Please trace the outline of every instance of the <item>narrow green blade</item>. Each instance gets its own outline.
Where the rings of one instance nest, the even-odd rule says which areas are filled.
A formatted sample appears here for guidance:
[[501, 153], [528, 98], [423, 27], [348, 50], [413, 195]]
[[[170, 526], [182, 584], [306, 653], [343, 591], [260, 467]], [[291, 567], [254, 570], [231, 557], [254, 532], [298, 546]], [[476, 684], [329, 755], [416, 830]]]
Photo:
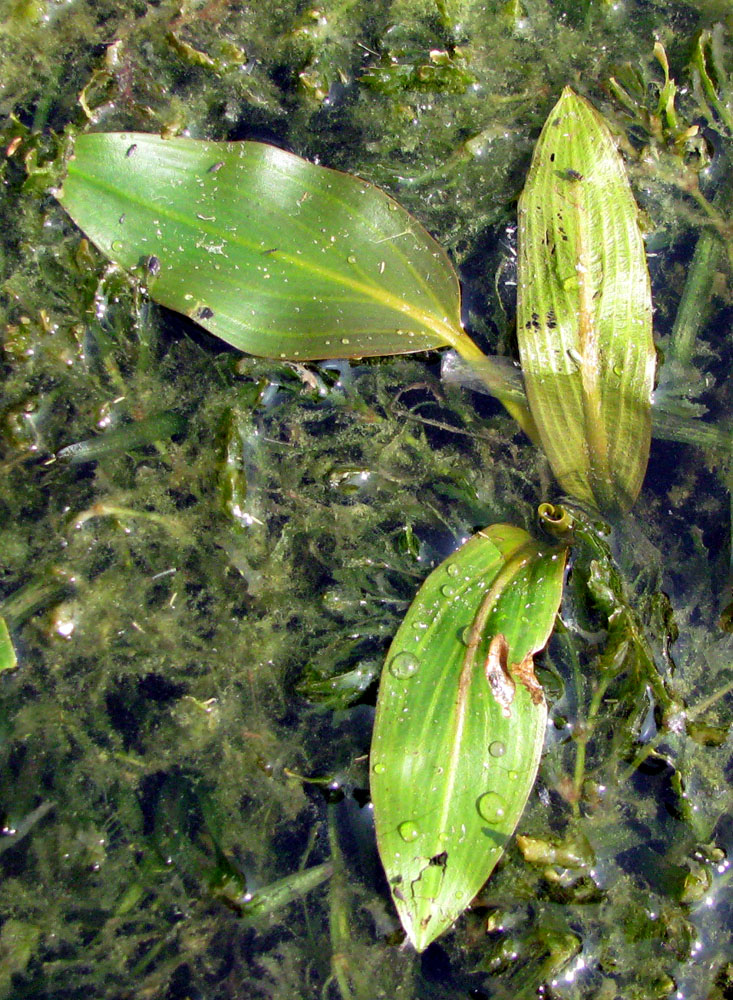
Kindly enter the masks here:
[[655, 366], [650, 285], [637, 210], [620, 156], [602, 116], [586, 101], [567, 87], [543, 127], [519, 205], [518, 340], [529, 405], [553, 471], [561, 486], [576, 498], [609, 512], [628, 510], [638, 494], [648, 462], [651, 427], [651, 398]]
[[5, 671], [14, 669], [17, 665], [17, 658], [5, 619], [0, 616], [0, 673]]
[[412, 944], [420, 951], [447, 929], [470, 903], [492, 871], [519, 820], [536, 775], [543, 744], [547, 709], [542, 691], [534, 676], [531, 657], [547, 643], [562, 592], [565, 551], [537, 544], [524, 530], [501, 523], [478, 533], [428, 577], [411, 606], [391, 646], [381, 680], [371, 752], [371, 787], [379, 850], [400, 919]]
[[272, 146], [254, 142], [218, 143], [134, 133], [98, 133], [79, 136], [59, 199], [66, 210], [102, 252], [128, 270], [143, 269], [153, 300], [187, 315], [224, 340], [251, 354], [298, 359], [396, 354], [461, 343], [459, 280], [446, 254], [419, 223], [384, 192], [356, 177], [315, 165]]

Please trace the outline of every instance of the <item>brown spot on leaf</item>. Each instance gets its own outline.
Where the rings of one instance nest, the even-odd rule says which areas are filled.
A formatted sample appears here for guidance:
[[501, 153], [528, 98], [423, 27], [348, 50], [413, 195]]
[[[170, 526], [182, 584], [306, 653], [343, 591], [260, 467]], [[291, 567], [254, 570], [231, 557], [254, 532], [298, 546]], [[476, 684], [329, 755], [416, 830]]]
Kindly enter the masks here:
[[512, 664], [510, 670], [512, 676], [526, 688], [534, 705], [539, 705], [543, 703], [544, 699], [544, 691], [537, 679], [534, 670], [533, 656], [530, 652], [519, 664]]
[[508, 650], [507, 640], [501, 632], [492, 637], [484, 668], [487, 681], [494, 697], [502, 710], [502, 714], [506, 716], [510, 715], [510, 707], [514, 698], [515, 684], [509, 673], [507, 662]]

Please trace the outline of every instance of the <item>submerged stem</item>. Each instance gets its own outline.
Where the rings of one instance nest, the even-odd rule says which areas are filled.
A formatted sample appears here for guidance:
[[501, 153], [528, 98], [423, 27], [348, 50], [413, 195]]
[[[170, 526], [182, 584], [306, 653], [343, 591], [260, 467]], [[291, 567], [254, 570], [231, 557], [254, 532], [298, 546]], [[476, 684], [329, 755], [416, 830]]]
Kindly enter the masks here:
[[366, 986], [360, 970], [356, 965], [351, 953], [352, 930], [350, 924], [350, 909], [344, 861], [339, 842], [334, 809], [332, 805], [329, 809], [328, 829], [333, 868], [333, 874], [329, 889], [329, 923], [331, 943], [331, 973], [325, 985], [321, 995], [325, 997], [331, 981], [336, 983], [342, 1000], [367, 1000]]
[[491, 394], [498, 398], [507, 411], [517, 422], [533, 443], [539, 445], [540, 441], [538, 430], [528, 407], [508, 397], [513, 388], [507, 389], [506, 378], [500, 368], [493, 363], [491, 358], [483, 353], [475, 343], [463, 330], [450, 340], [451, 345], [463, 359], [469, 362]]

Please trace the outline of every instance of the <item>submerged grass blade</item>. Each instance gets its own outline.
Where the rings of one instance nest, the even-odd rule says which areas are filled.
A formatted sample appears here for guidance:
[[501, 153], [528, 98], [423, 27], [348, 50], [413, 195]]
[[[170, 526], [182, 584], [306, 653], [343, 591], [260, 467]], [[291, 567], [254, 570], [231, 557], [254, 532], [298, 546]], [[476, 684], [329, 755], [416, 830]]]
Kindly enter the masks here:
[[183, 416], [172, 411], [167, 411], [127, 424], [121, 425], [95, 437], [64, 446], [56, 452], [56, 458], [72, 465], [92, 461], [107, 455], [120, 454], [132, 449], [149, 445], [155, 442], [164, 440], [183, 431], [187, 422]]
[[14, 669], [17, 665], [17, 658], [10, 634], [4, 617], [0, 616], [0, 673], [5, 671]]

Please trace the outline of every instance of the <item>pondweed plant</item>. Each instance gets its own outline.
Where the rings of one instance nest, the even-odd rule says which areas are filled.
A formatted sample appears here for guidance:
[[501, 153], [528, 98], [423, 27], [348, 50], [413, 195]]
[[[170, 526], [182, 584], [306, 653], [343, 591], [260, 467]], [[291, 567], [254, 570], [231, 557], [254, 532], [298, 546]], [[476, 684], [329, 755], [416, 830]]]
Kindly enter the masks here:
[[[541, 444], [563, 492], [598, 516], [623, 517], [638, 496], [649, 456], [655, 364], [650, 283], [638, 214], [617, 146], [603, 119], [588, 102], [567, 87], [543, 127], [519, 206], [517, 331], [523, 386], [519, 388], [467, 335], [461, 323], [459, 280], [447, 256], [415, 219], [380, 189], [264, 144], [248, 142], [223, 144], [136, 133], [90, 133], [77, 138], [58, 197], [71, 216], [108, 258], [143, 280], [152, 299], [185, 314], [234, 346], [255, 355], [299, 362], [452, 348], [470, 365], [532, 440]], [[567, 549], [535, 541], [523, 528], [496, 523], [477, 533], [433, 572], [420, 589], [391, 645], [382, 675], [370, 760], [370, 781], [379, 849], [397, 910], [410, 941], [421, 951], [450, 925], [479, 892], [517, 826], [535, 779], [545, 737], [547, 702], [533, 659], [545, 647], [560, 605]], [[655, 670], [630, 608], [623, 610], [628, 633], [614, 654], [621, 667], [632, 645], [663, 712], [680, 711]], [[605, 575], [609, 626], [625, 602], [609, 551], [598, 541], [589, 576]], [[583, 516], [543, 503], [542, 516], [552, 531], [571, 538], [575, 527], [599, 535]], [[675, 102], [670, 80], [660, 98], [668, 117]]]
[[[3, 130], [3, 296], [5, 401], [2, 412], [4, 613], [20, 665], [3, 673], [2, 995], [76, 996], [129, 994], [277, 997], [535, 997], [537, 988], [564, 997], [722, 996], [730, 987], [726, 851], [731, 847], [728, 716], [720, 695], [729, 678], [730, 640], [713, 625], [724, 585], [726, 499], [714, 479], [727, 439], [714, 424], [688, 420], [708, 404], [715, 415], [726, 410], [727, 347], [712, 325], [700, 335], [708, 301], [724, 315], [728, 85], [723, 28], [697, 36], [690, 6], [657, 3], [640, 9], [575, 2], [347, 4], [327, 1], [317, 19], [300, 5], [118, 4], [77, 0], [48, 31], [49, 52], [16, 23], [53, 4], [13, 4], [13, 35], [0, 34], [6, 64], [20, 67], [1, 106], [18, 114]], [[605, 525], [575, 506], [572, 555], [560, 615], [535, 671], [550, 708], [540, 780], [494, 874], [455, 930], [421, 956], [401, 947], [394, 911], [410, 893], [379, 878], [365, 790], [379, 758], [367, 762], [374, 686], [388, 644], [407, 614], [421, 583], [445, 606], [470, 584], [448, 569], [426, 583], [427, 572], [482, 525], [513, 523], [468, 551], [471, 560], [538, 532], [532, 518], [541, 497], [556, 499], [546, 463], [499, 408], [449, 383], [472, 376], [449, 348], [438, 380], [436, 355], [318, 364], [247, 358], [148, 302], [157, 266], [146, 248], [127, 272], [101, 261], [46, 192], [53, 173], [43, 165], [66, 121], [90, 116], [96, 129], [261, 138], [369, 177], [408, 204], [462, 266], [464, 322], [477, 342], [514, 357], [511, 220], [540, 123], [568, 80], [612, 119], [644, 208], [661, 354], [652, 431], [705, 444], [703, 452], [655, 443], [642, 502]], [[423, 810], [409, 810], [399, 848], [420, 873], [412, 898], [417, 925], [453, 869], [461, 845], [428, 845]], [[692, 56], [680, 113], [665, 68], [622, 64], [648, 50], [663, 9], [681, 35], [662, 34], [679, 73]], [[500, 683], [510, 662], [500, 642], [473, 648], [471, 630], [445, 639], [487, 694], [486, 661]], [[479, 794], [510, 774], [515, 747], [495, 739], [464, 813], [478, 818]], [[504, 399], [529, 413], [519, 368], [491, 359]], [[559, 534], [536, 549], [562, 556], [570, 523], [554, 503], [541, 516]], [[492, 795], [483, 802], [479, 844], [506, 833]], [[73, 74], [67, 72], [68, 23], [91, 44]], [[707, 220], [687, 277], [683, 238]], [[537, 584], [508, 567], [506, 595]], [[406, 693], [424, 674], [394, 679], [388, 660], [383, 679]], [[556, 178], [565, 197], [583, 180], [567, 173]], [[602, 94], [607, 78], [630, 121]], [[572, 301], [580, 288], [564, 274]]]

